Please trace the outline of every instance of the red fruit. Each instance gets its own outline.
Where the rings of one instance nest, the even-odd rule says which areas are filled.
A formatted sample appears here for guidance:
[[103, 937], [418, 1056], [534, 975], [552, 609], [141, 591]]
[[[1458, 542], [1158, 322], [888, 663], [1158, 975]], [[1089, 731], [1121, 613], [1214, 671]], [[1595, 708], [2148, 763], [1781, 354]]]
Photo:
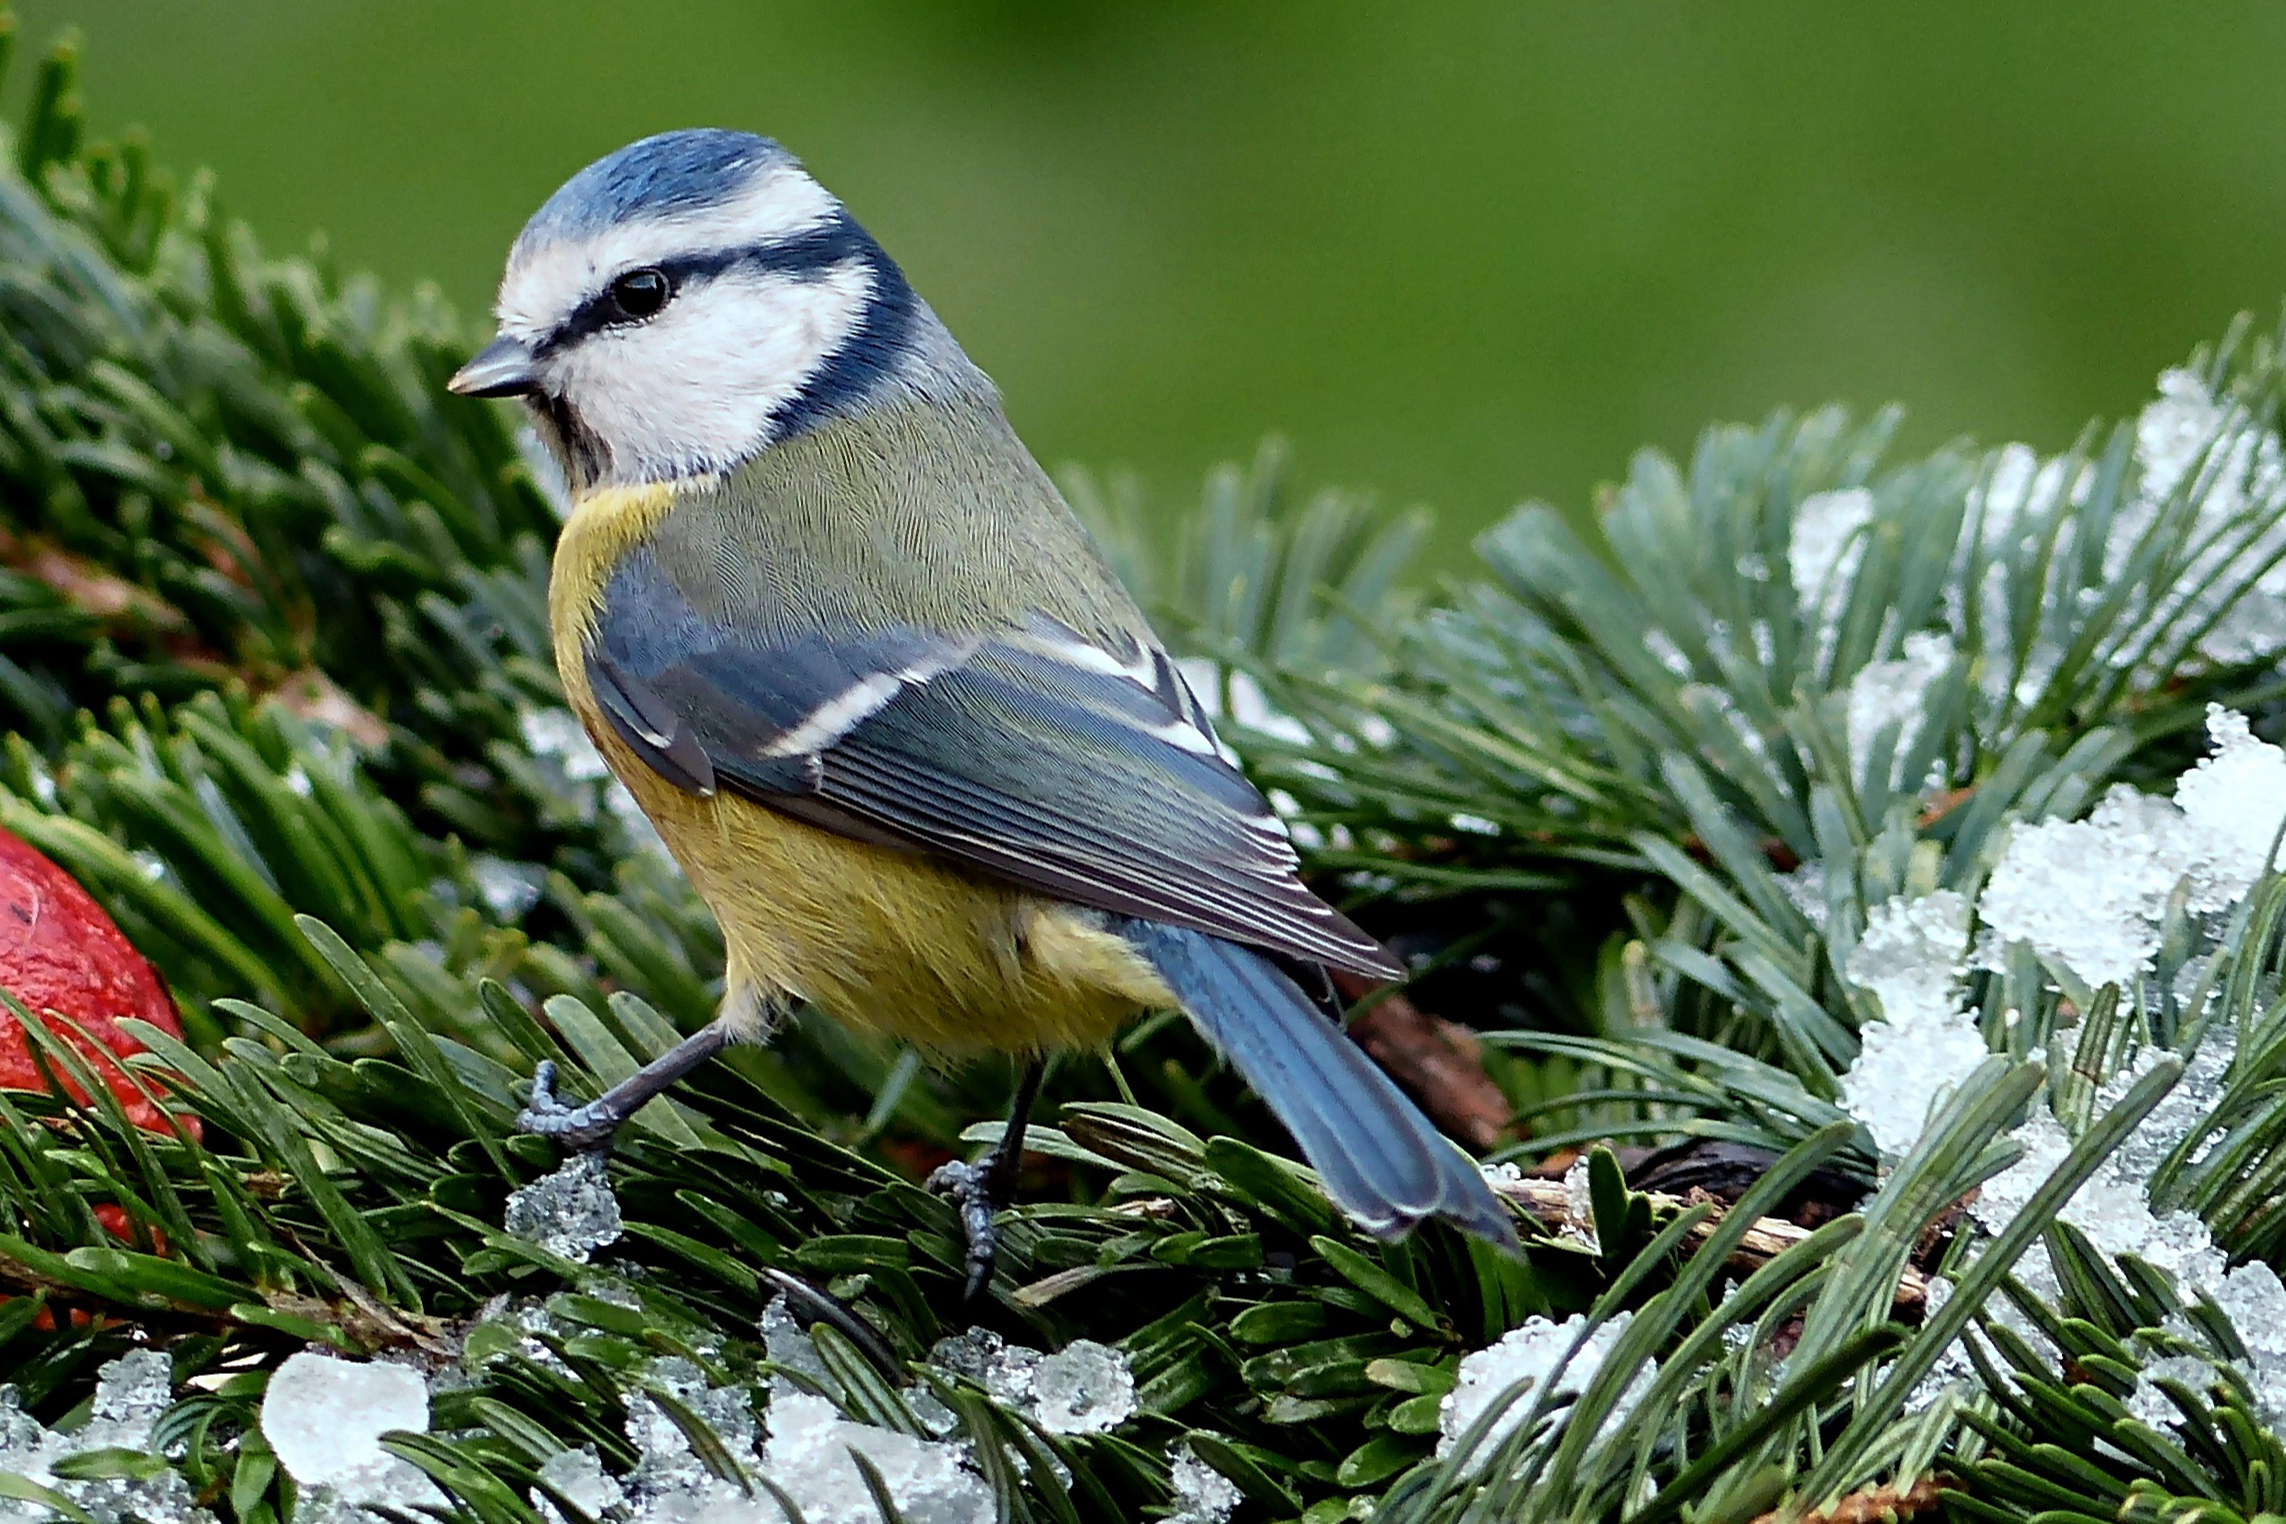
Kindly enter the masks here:
[[[179, 1038], [182, 1030], [176, 1007], [157, 974], [98, 903], [59, 866], [17, 836], [0, 829], [0, 985], [37, 1016], [60, 1015], [75, 1021], [102, 1046], [98, 1050], [63, 1024], [49, 1026], [84, 1054], [137, 1126], [157, 1132], [171, 1131], [168, 1120], [111, 1056], [144, 1052], [142, 1044], [118, 1027], [120, 1018], [137, 1018]], [[13, 1013], [0, 1004], [0, 1088], [39, 1091], [50, 1088]], [[184, 1115], [182, 1124], [197, 1138], [198, 1120]], [[77, 1084], [65, 1082], [75, 1100], [86, 1101]]]

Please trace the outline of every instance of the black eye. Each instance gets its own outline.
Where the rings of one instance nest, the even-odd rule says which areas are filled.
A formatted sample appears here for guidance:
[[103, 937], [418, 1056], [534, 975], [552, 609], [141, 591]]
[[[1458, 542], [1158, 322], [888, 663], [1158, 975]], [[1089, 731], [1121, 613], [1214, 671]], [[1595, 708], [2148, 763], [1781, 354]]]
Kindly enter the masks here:
[[656, 269], [640, 269], [618, 277], [610, 286], [610, 296], [620, 319], [638, 321], [654, 316], [665, 304], [671, 294], [671, 285], [664, 273]]

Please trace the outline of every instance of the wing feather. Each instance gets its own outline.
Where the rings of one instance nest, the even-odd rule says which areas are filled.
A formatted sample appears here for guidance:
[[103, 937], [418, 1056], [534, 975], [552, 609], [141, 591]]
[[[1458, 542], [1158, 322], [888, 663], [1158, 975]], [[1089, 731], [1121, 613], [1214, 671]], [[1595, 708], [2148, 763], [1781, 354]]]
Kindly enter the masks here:
[[663, 778], [692, 793], [725, 789], [832, 830], [935, 852], [981, 871], [1079, 904], [1179, 925], [1303, 960], [1383, 977], [1400, 972], [1381, 947], [1300, 883], [1296, 853], [1266, 801], [1227, 759], [1172, 663], [1156, 646], [1108, 652], [1051, 620], [983, 639], [896, 628], [766, 642], [700, 614], [639, 550], [613, 576], [586, 657], [589, 679], [614, 730]]

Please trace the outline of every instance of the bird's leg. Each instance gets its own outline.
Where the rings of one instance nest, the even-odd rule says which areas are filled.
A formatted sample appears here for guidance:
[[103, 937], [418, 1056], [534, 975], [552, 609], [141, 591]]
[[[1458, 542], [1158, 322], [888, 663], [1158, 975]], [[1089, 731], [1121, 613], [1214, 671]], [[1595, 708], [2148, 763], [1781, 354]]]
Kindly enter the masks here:
[[928, 1188], [949, 1196], [958, 1208], [966, 1242], [967, 1277], [963, 1295], [964, 1305], [974, 1303], [990, 1280], [998, 1245], [995, 1218], [998, 1211], [1013, 1201], [1030, 1113], [1040, 1090], [1045, 1069], [1044, 1059], [1029, 1059], [1020, 1077], [1003, 1135], [981, 1162], [952, 1161], [938, 1168], [928, 1179]]
[[674, 1048], [592, 1101], [576, 1107], [566, 1105], [554, 1094], [555, 1063], [543, 1060], [535, 1070], [529, 1102], [517, 1117], [518, 1129], [555, 1140], [569, 1154], [608, 1149], [618, 1129], [643, 1105], [721, 1051], [734, 1039], [729, 1022], [718, 1019], [680, 1042]]

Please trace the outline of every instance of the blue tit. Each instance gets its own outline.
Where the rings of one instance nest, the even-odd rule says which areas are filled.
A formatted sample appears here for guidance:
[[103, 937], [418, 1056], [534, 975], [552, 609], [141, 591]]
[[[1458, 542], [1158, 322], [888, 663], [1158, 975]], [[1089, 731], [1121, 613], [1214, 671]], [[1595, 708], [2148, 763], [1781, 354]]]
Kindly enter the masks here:
[[1007, 1200], [1041, 1058], [1099, 1044], [1143, 1011], [1180, 1008], [1287, 1126], [1333, 1201], [1369, 1233], [1395, 1237], [1434, 1217], [1506, 1246], [1514, 1225], [1471, 1161], [1439, 1133], [1310, 996], [1329, 968], [1388, 979], [1401, 971], [1380, 946], [1299, 882], [1296, 852], [1093, 542], [1009, 424], [993, 386], [870, 235], [783, 147], [743, 132], [690, 129], [641, 140], [579, 171], [535, 213], [512, 246], [497, 303], [498, 336], [452, 379], [462, 395], [522, 398], [565, 471], [573, 503], [554, 556], [550, 600], [554, 650], [569, 703], [721, 924], [728, 955], [720, 1019], [635, 1078], [583, 1107], [563, 1106], [542, 1074], [525, 1123], [574, 1147], [599, 1147], [637, 1106], [731, 1041], [759, 1037], [790, 1000], [943, 1057], [996, 1049], [1030, 1061], [1015, 1117], [987, 1163], [948, 1171], [971, 1241], [971, 1277], [989, 1273], [992, 1212]]

